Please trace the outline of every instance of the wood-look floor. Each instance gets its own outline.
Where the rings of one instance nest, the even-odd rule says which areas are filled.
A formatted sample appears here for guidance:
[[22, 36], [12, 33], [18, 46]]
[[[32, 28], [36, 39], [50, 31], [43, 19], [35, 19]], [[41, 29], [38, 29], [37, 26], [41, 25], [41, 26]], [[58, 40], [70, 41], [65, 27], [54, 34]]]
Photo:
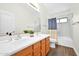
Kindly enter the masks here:
[[48, 54], [48, 56], [76, 56], [76, 54], [73, 49], [73, 48], [66, 47], [64, 46], [56, 45], [56, 48], [50, 48], [50, 50]]

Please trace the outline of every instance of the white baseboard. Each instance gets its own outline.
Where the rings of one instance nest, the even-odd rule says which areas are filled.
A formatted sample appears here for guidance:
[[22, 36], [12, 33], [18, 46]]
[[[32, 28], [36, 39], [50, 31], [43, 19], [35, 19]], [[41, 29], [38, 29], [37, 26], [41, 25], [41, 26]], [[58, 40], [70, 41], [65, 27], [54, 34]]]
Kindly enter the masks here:
[[75, 52], [77, 55], [78, 57], [79, 55], [79, 54], [75, 48], [73, 48]]

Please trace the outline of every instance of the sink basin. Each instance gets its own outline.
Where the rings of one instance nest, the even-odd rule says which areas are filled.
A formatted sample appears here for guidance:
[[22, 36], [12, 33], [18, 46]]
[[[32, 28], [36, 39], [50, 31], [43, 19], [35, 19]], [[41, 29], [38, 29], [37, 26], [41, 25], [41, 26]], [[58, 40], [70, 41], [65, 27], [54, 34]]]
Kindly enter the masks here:
[[0, 39], [0, 43], [6, 43], [11, 41], [11, 38], [8, 36], [1, 36]]

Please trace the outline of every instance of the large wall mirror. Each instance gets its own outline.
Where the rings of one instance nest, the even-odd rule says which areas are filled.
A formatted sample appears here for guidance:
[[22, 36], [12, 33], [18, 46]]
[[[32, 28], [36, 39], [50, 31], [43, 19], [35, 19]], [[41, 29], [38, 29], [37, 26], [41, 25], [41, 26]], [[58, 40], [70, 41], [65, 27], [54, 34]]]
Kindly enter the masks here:
[[6, 32], [10, 32], [15, 31], [15, 18], [13, 14], [9, 12], [5, 11], [0, 11], [0, 35], [6, 34]]

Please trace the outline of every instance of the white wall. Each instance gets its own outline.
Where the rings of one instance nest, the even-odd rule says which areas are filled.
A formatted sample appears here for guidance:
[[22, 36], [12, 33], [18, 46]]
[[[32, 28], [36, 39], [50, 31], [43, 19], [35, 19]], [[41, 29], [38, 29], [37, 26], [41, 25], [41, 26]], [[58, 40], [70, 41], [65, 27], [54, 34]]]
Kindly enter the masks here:
[[41, 25], [41, 32], [44, 33], [48, 33], [48, 20], [47, 15], [48, 17], [47, 12], [48, 12], [44, 5], [40, 4], [40, 13]]
[[[71, 32], [73, 32], [73, 36], [74, 48], [78, 56], [79, 54], [79, 23], [75, 23], [78, 22], [79, 22], [79, 14], [74, 14], [72, 21], [72, 25], [73, 23], [72, 27], [73, 31]], [[76, 24], [73, 24], [74, 23]]]
[[[15, 18], [16, 26], [16, 30], [17, 32], [21, 32], [25, 29], [34, 29], [34, 25], [39, 24], [38, 23], [39, 18], [40, 20], [39, 15], [39, 13], [30, 7], [26, 4], [20, 3], [0, 3], [0, 10], [7, 11], [13, 13]], [[35, 23], [36, 23], [37, 24], [35, 24]]]
[[72, 30], [71, 29], [73, 43], [74, 47], [73, 47], [77, 55], [79, 55], [79, 23], [75, 23], [78, 22], [79, 22], [79, 6], [77, 6], [71, 9], [73, 13], [73, 16], [71, 20], [70, 21], [71, 28]]

